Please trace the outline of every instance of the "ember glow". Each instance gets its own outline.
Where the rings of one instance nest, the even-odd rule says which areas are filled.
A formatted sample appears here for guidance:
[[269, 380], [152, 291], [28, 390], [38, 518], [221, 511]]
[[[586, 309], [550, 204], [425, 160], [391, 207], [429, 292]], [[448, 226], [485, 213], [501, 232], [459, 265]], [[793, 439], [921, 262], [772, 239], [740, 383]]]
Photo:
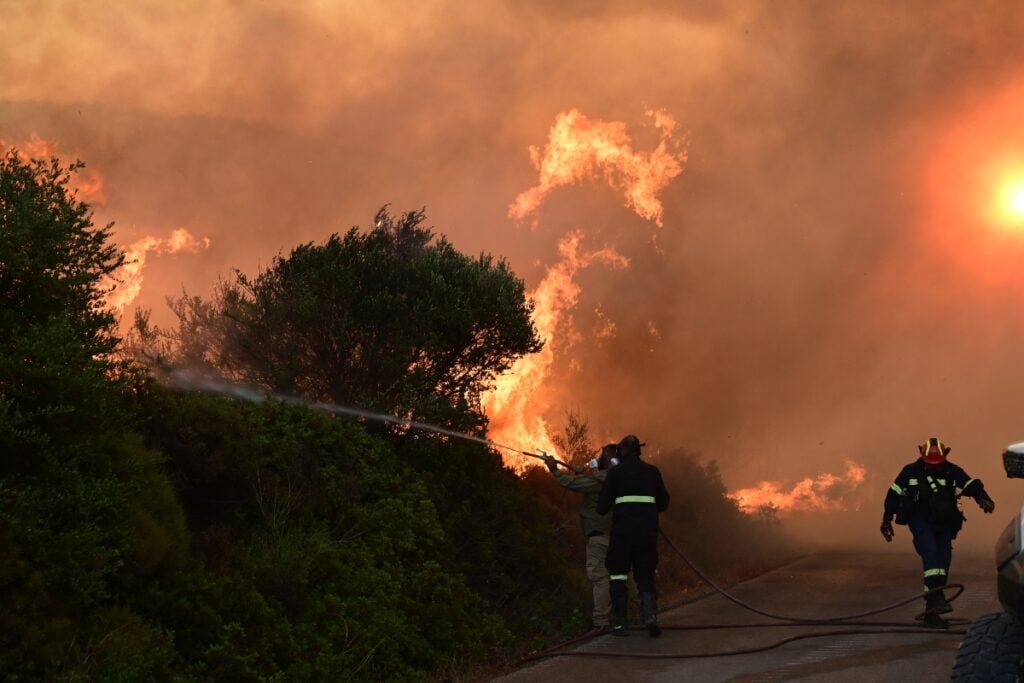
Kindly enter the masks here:
[[538, 184], [518, 195], [508, 210], [509, 217], [521, 219], [535, 212], [549, 192], [557, 187], [581, 183], [602, 176], [611, 187], [623, 192], [626, 206], [642, 217], [662, 226], [663, 208], [658, 196], [671, 180], [682, 172], [686, 159], [685, 143], [672, 138], [677, 125], [673, 117], [663, 110], [650, 110], [646, 113], [660, 134], [660, 141], [652, 152], [634, 151], [625, 123], [588, 118], [576, 108], [558, 115], [551, 129], [543, 154], [535, 145], [530, 148], [531, 161], [539, 173]]
[[147, 236], [133, 243], [125, 249], [126, 261], [114, 278], [118, 283], [107, 299], [108, 307], [119, 314], [137, 298], [141, 290], [143, 281], [143, 271], [149, 253], [162, 254], [172, 254], [184, 251], [195, 252], [209, 248], [210, 242], [208, 238], [197, 239], [186, 229], [180, 228], [175, 230], [166, 238]]
[[846, 461], [846, 471], [842, 474], [823, 473], [813, 478], [807, 477], [793, 484], [776, 481], [762, 481], [757, 486], [731, 492], [727, 495], [735, 501], [744, 512], [752, 514], [765, 507], [773, 508], [780, 513], [807, 512], [811, 511], [834, 512], [859, 509], [861, 488], [866, 480], [866, 467], [851, 461]]

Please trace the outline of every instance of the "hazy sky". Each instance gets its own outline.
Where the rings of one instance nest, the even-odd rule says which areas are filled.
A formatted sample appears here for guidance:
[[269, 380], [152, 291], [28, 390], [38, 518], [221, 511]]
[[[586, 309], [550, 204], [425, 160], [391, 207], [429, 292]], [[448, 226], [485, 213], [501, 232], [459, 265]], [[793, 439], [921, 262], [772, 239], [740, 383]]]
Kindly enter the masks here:
[[[124, 243], [182, 228], [211, 241], [207, 251], [150, 257], [139, 302], [166, 322], [165, 295], [204, 292], [235, 266], [249, 273], [295, 245], [369, 222], [382, 204], [399, 211], [426, 207], [429, 221], [464, 251], [502, 254], [531, 287], [557, 259], [557, 240], [578, 228], [586, 248], [613, 247], [632, 261], [626, 270], [595, 265], [578, 273], [582, 291], [574, 318], [582, 337], [557, 364], [550, 390], [560, 405], [583, 412], [602, 438], [638, 432], [654, 450], [684, 446], [719, 461], [729, 487], [842, 470], [846, 457], [868, 465], [865, 520], [874, 520], [891, 479], [926, 437], [937, 434], [954, 447], [950, 458], [989, 483], [1000, 509], [987, 527], [969, 503], [966, 536], [988, 543], [1022, 492], [1003, 478], [998, 457], [1006, 443], [1024, 440], [1024, 413], [1017, 398], [1024, 383], [1024, 233], [997, 212], [1002, 184], [1024, 169], [1024, 19], [1019, 2], [839, 2], [823, 1], [621, 2], [0, 2], [0, 138], [14, 143], [34, 133], [87, 162], [105, 180], [106, 202], [96, 210]], [[662, 192], [664, 227], [639, 218], [604, 181], [553, 191], [537, 214], [538, 228], [507, 218], [509, 202], [537, 181], [527, 148], [542, 145], [557, 114], [575, 107], [590, 118], [626, 122], [637, 149], [652, 149], [659, 139], [643, 112], [663, 107], [689, 136], [687, 168]], [[615, 337], [597, 339], [590, 333], [606, 319], [615, 323]]]

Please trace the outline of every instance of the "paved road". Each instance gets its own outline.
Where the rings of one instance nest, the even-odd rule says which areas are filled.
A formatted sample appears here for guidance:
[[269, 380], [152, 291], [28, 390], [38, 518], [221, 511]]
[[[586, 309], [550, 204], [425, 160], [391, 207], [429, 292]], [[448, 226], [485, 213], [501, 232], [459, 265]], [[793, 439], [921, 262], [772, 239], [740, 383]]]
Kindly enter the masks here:
[[[509, 683], [540, 681], [576, 682], [679, 681], [764, 683], [790, 680], [864, 683], [868, 681], [947, 681], [961, 636], [939, 632], [934, 634], [874, 634], [840, 635], [796, 641], [763, 653], [723, 657], [648, 660], [599, 657], [559, 657], [543, 660], [498, 680]], [[810, 556], [730, 589], [739, 598], [768, 611], [817, 618], [859, 612], [893, 603], [920, 590], [921, 565], [916, 555], [892, 552], [876, 554], [830, 554]], [[799, 626], [771, 628], [740, 628], [721, 630], [667, 630], [659, 640], [637, 631], [630, 638], [599, 637], [577, 648], [580, 652], [609, 653], [710, 653], [758, 646], [817, 629]], [[954, 617], [974, 618], [1000, 609], [995, 593], [995, 573], [991, 557], [954, 557], [951, 581], [967, 584], [967, 592], [954, 603]], [[717, 594], [661, 614], [662, 625], [751, 624], [771, 621], [740, 609]], [[921, 604], [915, 603], [871, 619], [911, 623]]]

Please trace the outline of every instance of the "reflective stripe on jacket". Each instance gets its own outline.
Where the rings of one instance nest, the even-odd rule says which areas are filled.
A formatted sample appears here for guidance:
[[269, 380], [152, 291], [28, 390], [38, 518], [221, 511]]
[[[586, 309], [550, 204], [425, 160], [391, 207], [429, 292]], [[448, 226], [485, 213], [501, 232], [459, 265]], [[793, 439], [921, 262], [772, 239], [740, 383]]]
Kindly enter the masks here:
[[970, 477], [963, 469], [948, 460], [937, 470], [928, 469], [920, 458], [903, 468], [887, 492], [884, 503], [884, 519], [891, 520], [898, 508], [902, 497], [906, 497], [913, 501], [916, 495], [927, 492], [936, 493], [941, 489], [950, 487], [961, 490], [962, 494], [973, 498], [978, 502], [988, 498], [981, 481]]
[[658, 513], [666, 509], [669, 503], [669, 496], [659, 469], [636, 456], [624, 460], [609, 471], [598, 499], [597, 512], [605, 514], [614, 509], [612, 516], [613, 531], [627, 528], [635, 532], [656, 533], [658, 526]]

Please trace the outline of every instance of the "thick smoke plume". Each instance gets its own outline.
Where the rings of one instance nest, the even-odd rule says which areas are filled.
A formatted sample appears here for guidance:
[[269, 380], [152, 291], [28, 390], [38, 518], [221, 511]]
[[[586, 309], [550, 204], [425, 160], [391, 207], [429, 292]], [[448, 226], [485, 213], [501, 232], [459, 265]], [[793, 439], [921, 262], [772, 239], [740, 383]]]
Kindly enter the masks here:
[[[102, 177], [105, 203], [97, 207], [97, 221], [115, 220], [122, 245], [182, 227], [210, 239], [211, 248], [180, 258], [152, 259], [136, 304], [154, 309], [154, 323], [167, 324], [166, 294], [205, 293], [234, 266], [249, 273], [295, 245], [368, 221], [381, 205], [427, 209], [430, 221], [463, 251], [504, 254], [533, 290], [543, 281], [566, 234], [580, 230], [580, 254], [611, 245], [631, 266], [581, 268], [573, 278], [581, 290], [573, 313], [580, 342], [555, 347], [546, 398], [551, 423], [571, 408], [588, 417], [599, 438], [639, 433], [653, 454], [683, 446], [717, 460], [731, 490], [842, 472], [846, 458], [866, 466], [864, 490], [873, 492], [857, 514], [816, 513], [815, 535], [875, 543], [882, 496], [901, 466], [916, 457], [916, 444], [935, 434], [953, 447], [951, 458], [990, 487], [999, 509], [985, 519], [967, 503], [968, 522], [958, 541], [986, 548], [1023, 491], [1004, 479], [997, 458], [1005, 444], [1024, 439], [1017, 396], [1024, 380], [1019, 348], [1024, 335], [1024, 240], [1005, 210], [1003, 180], [1024, 168], [1024, 14], [1014, 2], [913, 0], [909, 2], [571, 2], [177, 3], [42, 2], [1, 2], [6, 35], [0, 43], [0, 138], [17, 142], [38, 136], [81, 158]], [[688, 134], [684, 171], [660, 189], [658, 213], [638, 213], [625, 188], [632, 172], [592, 159], [598, 182], [541, 175], [527, 154], [532, 145], [543, 162], [552, 121], [574, 109], [589, 122], [623, 122], [634, 153], [659, 149], [666, 129], [644, 125], [646, 110], [670, 112]], [[543, 195], [543, 209], [510, 219], [508, 206], [531, 187]]]

